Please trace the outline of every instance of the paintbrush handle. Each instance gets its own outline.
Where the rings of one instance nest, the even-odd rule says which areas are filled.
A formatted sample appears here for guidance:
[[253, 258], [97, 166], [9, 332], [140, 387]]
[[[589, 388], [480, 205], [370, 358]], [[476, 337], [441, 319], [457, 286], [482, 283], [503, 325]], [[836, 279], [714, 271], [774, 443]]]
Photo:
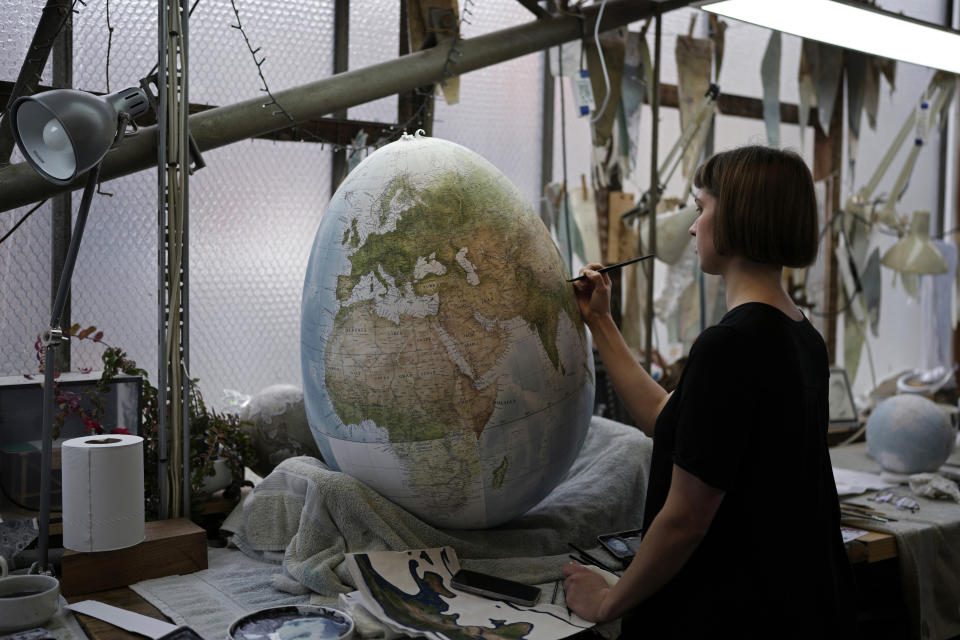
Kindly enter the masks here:
[[[650, 258], [654, 256], [654, 254], [649, 254], [642, 256], [633, 258], [629, 260], [603, 267], [597, 270], [598, 273], [604, 273], [616, 269], [622, 268], [622, 267], [636, 262]], [[585, 274], [568, 280], [566, 282], [576, 282], [585, 279]]]

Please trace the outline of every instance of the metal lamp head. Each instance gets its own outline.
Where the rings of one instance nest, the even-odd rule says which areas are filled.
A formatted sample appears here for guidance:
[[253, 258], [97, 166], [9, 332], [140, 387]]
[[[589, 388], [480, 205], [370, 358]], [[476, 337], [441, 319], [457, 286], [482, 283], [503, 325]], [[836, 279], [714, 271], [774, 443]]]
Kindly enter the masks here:
[[903, 273], [920, 274], [939, 274], [948, 272], [948, 264], [943, 255], [930, 239], [929, 230], [930, 212], [921, 210], [914, 213], [909, 232], [885, 253], [881, 261], [883, 265]]
[[86, 92], [68, 89], [59, 89], [17, 99], [11, 107], [11, 124], [15, 141], [29, 164], [48, 181], [61, 185], [69, 183], [98, 163], [112, 146], [117, 137], [120, 113], [125, 112], [133, 118], [147, 111], [149, 106], [146, 94], [141, 88], [133, 87], [112, 94], [97, 96]]
[[[681, 259], [692, 237], [689, 232], [690, 227], [698, 215], [697, 204], [690, 204], [673, 211], [658, 214], [656, 224], [657, 245], [655, 253], [656, 258], [667, 264], [674, 264]], [[641, 221], [640, 233], [645, 247], [649, 246], [649, 228], [646, 221]]]

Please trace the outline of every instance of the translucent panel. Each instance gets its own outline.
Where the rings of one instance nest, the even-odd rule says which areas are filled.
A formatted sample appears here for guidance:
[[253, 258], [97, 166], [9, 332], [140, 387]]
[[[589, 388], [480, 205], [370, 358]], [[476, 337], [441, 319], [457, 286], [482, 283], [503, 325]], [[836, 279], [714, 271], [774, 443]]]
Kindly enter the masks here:
[[[393, 59], [398, 56], [399, 46], [399, 13], [400, 1], [379, 3], [376, 11], [371, 11], [367, 3], [352, 2], [350, 6], [349, 62], [348, 69], [357, 69]], [[351, 119], [384, 122], [395, 122], [397, 117], [397, 99], [395, 95], [351, 108], [347, 114]]]
[[113, 0], [109, 3], [110, 15], [110, 25], [114, 28], [111, 40], [106, 18], [107, 0], [89, 0], [74, 19], [74, 86], [80, 89], [102, 92], [107, 91], [108, 55], [107, 43], [109, 39], [109, 91], [117, 91], [130, 86], [136, 86], [141, 78], [149, 74], [157, 59], [157, 0]]
[[[29, 48], [45, 3], [41, 2], [32, 2], [26, 3], [21, 0], [0, 0], [0, 14], [4, 17], [0, 22], [0, 79], [12, 82], [16, 80]], [[41, 84], [49, 84], [53, 81], [49, 63], [41, 76]]]
[[229, 1], [200, 2], [190, 18], [190, 101], [221, 106], [260, 95], [262, 83], [256, 66], [240, 30], [230, 27], [237, 24], [234, 5], [239, 13], [240, 21], [253, 49], [258, 49], [257, 59], [266, 58], [261, 69], [270, 90], [274, 92], [328, 77], [332, 73], [333, 19], [333, 0], [321, 0], [305, 3], [293, 3], [282, 0], [234, 0], [233, 7]]
[[[464, 74], [460, 80], [460, 102], [448, 106], [441, 96], [436, 99], [434, 134], [470, 148], [497, 166], [520, 190], [537, 209], [541, 192], [542, 87], [543, 54], [536, 53]], [[469, 8], [473, 15], [468, 17], [472, 24], [462, 25], [466, 38], [529, 22], [533, 16], [521, 4], [513, 2], [481, 3], [472, 1]]]
[[[143, 368], [149, 372], [156, 370], [157, 356], [157, 253], [156, 173], [152, 171], [144, 171], [137, 174], [102, 184], [102, 190], [113, 196], [97, 195], [93, 198], [72, 282], [72, 301], [71, 320], [84, 326], [95, 325], [104, 332], [104, 342], [123, 349]], [[73, 370], [83, 367], [102, 369], [101, 347], [89, 341], [78, 341], [72, 347]], [[81, 198], [79, 192], [72, 197], [75, 215]], [[151, 374], [151, 381], [156, 385], [156, 376]]]
[[[30, 216], [0, 247], [0, 375], [15, 375], [23, 373], [36, 373], [38, 369], [33, 346], [40, 331], [48, 325], [51, 301], [50, 250], [51, 206], [47, 203]], [[0, 213], [0, 236], [6, 234], [33, 206]]]
[[315, 232], [329, 198], [330, 154], [315, 144], [248, 141], [206, 153], [207, 168], [195, 174], [191, 184], [190, 292], [191, 376], [198, 377], [206, 399], [217, 405], [225, 388], [254, 393], [274, 383], [300, 384], [299, 332], [301, 299], [305, 270]]

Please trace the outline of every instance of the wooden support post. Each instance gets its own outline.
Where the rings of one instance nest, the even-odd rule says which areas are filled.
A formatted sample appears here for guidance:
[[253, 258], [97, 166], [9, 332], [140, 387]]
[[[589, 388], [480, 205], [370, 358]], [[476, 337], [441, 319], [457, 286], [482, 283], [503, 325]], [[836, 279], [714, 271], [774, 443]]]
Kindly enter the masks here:
[[825, 236], [822, 251], [824, 258], [824, 280], [825, 286], [823, 307], [824, 319], [824, 338], [828, 353], [828, 359], [831, 364], [836, 363], [837, 321], [837, 299], [839, 291], [838, 275], [835, 261], [834, 248], [836, 237], [832, 222], [835, 214], [841, 210], [841, 196], [840, 191], [842, 173], [843, 105], [844, 100], [843, 79], [842, 75], [832, 114], [829, 134], [825, 134], [818, 125], [815, 130], [813, 176], [815, 181], [825, 181], [826, 189], [823, 224], [832, 227]]

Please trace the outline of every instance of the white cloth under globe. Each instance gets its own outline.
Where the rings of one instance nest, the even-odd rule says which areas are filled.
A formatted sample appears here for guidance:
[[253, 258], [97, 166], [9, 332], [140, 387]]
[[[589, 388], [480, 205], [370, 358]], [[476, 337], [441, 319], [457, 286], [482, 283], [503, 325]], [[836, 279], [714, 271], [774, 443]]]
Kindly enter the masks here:
[[866, 438], [868, 452], [884, 470], [904, 474], [910, 474], [934, 471], [946, 461], [954, 447], [956, 433], [945, 413], [933, 402], [921, 396], [909, 394], [901, 394], [885, 399], [872, 412], [866, 425]]
[[491, 527], [520, 515], [548, 494], [565, 474], [583, 442], [593, 408], [593, 365], [590, 347], [562, 258], [541, 221], [513, 184], [489, 162], [461, 146], [438, 139], [407, 136], [369, 155], [342, 183], [321, 220], [305, 277], [301, 330], [301, 359], [306, 410], [310, 427], [327, 464], [352, 475], [432, 525], [457, 528]]

